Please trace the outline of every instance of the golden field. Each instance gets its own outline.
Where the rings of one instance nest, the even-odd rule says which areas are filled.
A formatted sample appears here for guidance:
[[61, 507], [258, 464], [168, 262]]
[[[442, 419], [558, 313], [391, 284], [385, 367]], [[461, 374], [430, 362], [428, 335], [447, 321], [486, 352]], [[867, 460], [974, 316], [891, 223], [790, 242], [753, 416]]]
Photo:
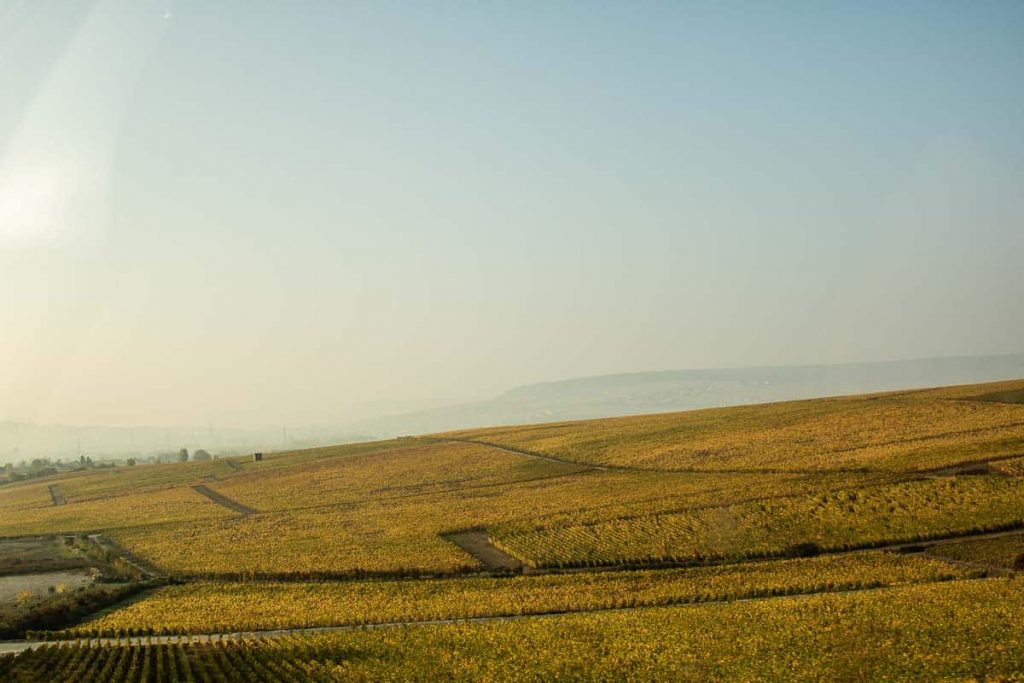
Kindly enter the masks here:
[[758, 470], [762, 471], [858, 469], [901, 471], [923, 470], [1024, 452], [1024, 403], [992, 401], [992, 396], [1013, 395], [1024, 387], [1023, 381], [835, 398], [544, 425], [473, 430], [450, 433], [450, 437], [491, 443], [583, 463], [662, 470]]
[[877, 552], [676, 570], [611, 572], [485, 578], [297, 583], [293, 582], [202, 582], [164, 587], [132, 603], [58, 635], [71, 638], [109, 636], [127, 633], [207, 633], [236, 630], [262, 630], [579, 611], [717, 601], [762, 596], [846, 590], [950, 580], [971, 576], [970, 570], [920, 556]]
[[624, 564], [665, 561], [685, 562], [712, 559], [739, 559], [783, 554], [796, 544], [811, 543], [824, 550], [838, 550], [920, 540], [1024, 526], [1024, 480], [989, 476], [971, 476], [928, 479], [700, 509], [690, 512], [645, 516], [586, 525], [565, 526], [521, 533], [498, 527], [491, 535], [498, 546], [536, 567]]
[[[410, 438], [269, 455], [259, 464], [241, 459], [95, 470], [56, 478], [69, 504], [53, 507], [44, 481], [0, 487], [0, 535], [102, 531], [145, 559], [175, 574], [198, 577], [353, 576], [369, 573], [457, 573], [479, 569], [479, 562], [442, 537], [446, 532], [486, 528], [498, 544], [529, 564], [545, 566], [772, 555], [804, 541], [828, 548], [864, 546], [1009, 526], [1024, 521], [1015, 458], [1007, 458], [1024, 405], [990, 400], [1023, 385], [1018, 382], [552, 425], [530, 426], [461, 434], [581, 462], [553, 462], [474, 443], [449, 442], [442, 437]], [[707, 451], [711, 442], [721, 444], [736, 472], [685, 471], [694, 451]], [[940, 469], [954, 463], [981, 462], [990, 475], [922, 477], [923, 462]], [[850, 470], [822, 467], [826, 453], [870, 455], [871, 467]], [[201, 484], [257, 512], [246, 517], [210, 501], [190, 487]], [[594, 469], [585, 463], [614, 461], [619, 464], [668, 466], [668, 471]], [[754, 456], [772, 461], [770, 471], [742, 471]], [[642, 463], [628, 453], [643, 453]]]
[[829, 594], [517, 620], [300, 635], [263, 640], [178, 641], [165, 645], [138, 643], [131, 647], [50, 646], [0, 660], [0, 676], [7, 680], [37, 680], [40, 673], [54, 683], [80, 681], [86, 672], [93, 681], [227, 680], [226, 670], [245, 681], [406, 681], [410, 680], [505, 681], [883, 681], [897, 680], [1020, 681], [1024, 670], [1024, 584], [1019, 580], [992, 579], [905, 586], [845, 594]]
[[[0, 487], [0, 536], [100, 533], [181, 583], [159, 587], [63, 632], [72, 637], [135, 633], [201, 633], [508, 617], [516, 621], [299, 636], [257, 643], [68, 647], [0, 661], [0, 672], [40, 666], [54, 676], [147, 680], [158, 667], [172, 680], [205, 680], [188, 666], [217, 668], [225, 660], [252, 680], [307, 680], [477, 678], [606, 679], [627, 668], [639, 678], [730, 679], [747, 670], [749, 680], [770, 680], [788, 672], [813, 680], [816, 670], [847, 678], [862, 670], [925, 680], [1019, 671], [1019, 658], [1011, 650], [1022, 596], [1019, 579], [990, 578], [1014, 573], [1024, 549], [1024, 381], [581, 422], [488, 429], [269, 454], [259, 463], [240, 457], [205, 462], [100, 469]], [[841, 661], [823, 657], [843, 637], [841, 623], [865, 646]], [[948, 647], [961, 620], [972, 647], [960, 657]], [[54, 506], [48, 485], [58, 484], [68, 504]], [[223, 497], [221, 505], [193, 488], [198, 486]], [[565, 652], [550, 649], [556, 637], [567, 643]], [[552, 612], [567, 616], [518, 618]], [[454, 652], [427, 660], [426, 652]]]

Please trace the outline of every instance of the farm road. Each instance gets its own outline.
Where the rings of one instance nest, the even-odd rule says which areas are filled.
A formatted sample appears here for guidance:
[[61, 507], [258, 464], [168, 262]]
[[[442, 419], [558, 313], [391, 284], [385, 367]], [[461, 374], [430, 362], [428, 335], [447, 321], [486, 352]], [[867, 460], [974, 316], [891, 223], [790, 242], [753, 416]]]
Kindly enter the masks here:
[[158, 568], [130, 553], [124, 548], [114, 541], [100, 534], [89, 534], [87, 538], [103, 551], [108, 552], [118, 557], [127, 564], [133, 567], [149, 580], [160, 580], [166, 577]]
[[196, 485], [191, 488], [198, 493], [206, 497], [216, 503], [241, 514], [245, 516], [249, 516], [257, 513], [258, 511], [248, 507], [238, 502], [228, 498], [204, 485]]

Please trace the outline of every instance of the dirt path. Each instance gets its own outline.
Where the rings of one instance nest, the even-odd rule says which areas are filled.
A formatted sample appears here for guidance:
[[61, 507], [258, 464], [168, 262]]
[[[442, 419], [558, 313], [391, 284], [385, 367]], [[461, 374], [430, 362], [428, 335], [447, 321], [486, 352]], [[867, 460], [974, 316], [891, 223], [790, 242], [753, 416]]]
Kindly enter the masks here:
[[119, 544], [100, 534], [91, 534], [87, 537], [90, 542], [95, 544], [101, 549], [119, 557], [123, 561], [134, 568], [148, 579], [159, 580], [166, 578], [164, 574], [154, 566], [130, 553]]
[[61, 506], [65, 504], [65, 500], [61, 491], [58, 484], [50, 484], [48, 487], [54, 506]]
[[216, 503], [241, 514], [245, 516], [249, 516], [257, 513], [257, 511], [228, 498], [204, 485], [196, 485], [191, 488], [198, 493], [206, 497]]
[[486, 530], [472, 530], [443, 535], [444, 538], [455, 544], [466, 552], [479, 560], [487, 570], [501, 572], [530, 573], [529, 568], [525, 567], [521, 561], [492, 545]]
[[448, 442], [479, 445], [484, 446], [518, 456], [541, 460], [588, 469], [602, 471], [612, 470], [641, 471], [646, 472], [657, 471], [617, 466], [604, 466], [570, 460], [512, 448], [482, 441], [466, 439], [451, 439], [443, 439]]

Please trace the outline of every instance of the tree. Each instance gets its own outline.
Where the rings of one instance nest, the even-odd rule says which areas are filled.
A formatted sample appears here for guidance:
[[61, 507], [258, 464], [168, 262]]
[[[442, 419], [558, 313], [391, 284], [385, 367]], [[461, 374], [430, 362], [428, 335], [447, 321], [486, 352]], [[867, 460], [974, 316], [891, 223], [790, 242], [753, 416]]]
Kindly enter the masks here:
[[192, 459], [194, 461], [208, 461], [212, 459], [209, 453], [203, 449], [199, 449], [194, 452]]
[[189, 458], [188, 450], [185, 448], [181, 448], [178, 453], [178, 458], [179, 462], [187, 462]]
[[136, 464], [136, 459], [132, 457], [131, 457], [127, 459], [126, 464], [129, 466], [135, 466]]

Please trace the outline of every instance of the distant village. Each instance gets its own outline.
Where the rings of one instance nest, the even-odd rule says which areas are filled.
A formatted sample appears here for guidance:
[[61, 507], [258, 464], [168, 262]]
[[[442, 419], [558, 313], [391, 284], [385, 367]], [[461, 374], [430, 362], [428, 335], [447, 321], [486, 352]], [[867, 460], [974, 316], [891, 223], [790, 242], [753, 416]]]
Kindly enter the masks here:
[[175, 452], [164, 452], [149, 456], [140, 456], [117, 458], [80, 455], [78, 459], [63, 459], [37, 458], [4, 464], [0, 470], [0, 485], [63, 473], [120, 466], [152, 465], [162, 463], [200, 461], [207, 461], [234, 454], [228, 453], [213, 455], [203, 449], [198, 449], [191, 453], [184, 447]]

